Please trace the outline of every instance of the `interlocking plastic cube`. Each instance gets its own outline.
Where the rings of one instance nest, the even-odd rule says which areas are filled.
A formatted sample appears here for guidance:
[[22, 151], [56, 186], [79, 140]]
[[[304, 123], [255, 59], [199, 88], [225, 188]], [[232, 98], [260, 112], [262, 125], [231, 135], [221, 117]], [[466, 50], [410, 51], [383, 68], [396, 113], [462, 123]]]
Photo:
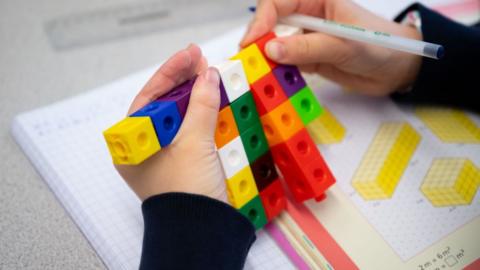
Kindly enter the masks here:
[[276, 171], [274, 161], [270, 151], [267, 152], [254, 161], [251, 165], [251, 167], [255, 180], [258, 190], [261, 191], [265, 189], [269, 185], [279, 177]]
[[243, 64], [248, 82], [251, 84], [253, 83], [271, 71], [271, 70], [266, 60], [259, 49], [256, 44], [251, 44], [242, 50], [236, 55], [231, 59], [241, 60]]
[[273, 147], [272, 152], [274, 159], [292, 190], [297, 201], [302, 201], [309, 198], [322, 196], [329, 187], [334, 184], [335, 180], [331, 172], [321, 156], [316, 146], [306, 130], [304, 129], [288, 140]]
[[219, 157], [222, 164], [223, 169], [227, 179], [232, 177], [241, 170], [248, 165], [249, 165], [247, 157], [240, 137], [237, 137], [228, 143], [218, 150]]
[[268, 221], [272, 220], [275, 217], [286, 207], [286, 197], [281, 183], [279, 179], [277, 179], [274, 181], [264, 189], [260, 192], [260, 196], [262, 203], [264, 207], [265, 213]]
[[261, 117], [261, 119], [267, 140], [270, 146], [271, 147], [288, 139], [302, 129], [303, 125], [298, 115], [289, 100], [288, 100], [273, 110], [266, 114]]
[[260, 229], [261, 228], [267, 224], [267, 219], [261, 200], [259, 196], [256, 196], [255, 198], [251, 200], [239, 210], [241, 214], [242, 214], [250, 220], [256, 229]]
[[292, 104], [296, 110], [300, 117], [304, 125], [308, 125], [312, 121], [320, 116], [323, 110], [319, 103], [308, 86], [307, 86], [295, 94], [290, 98]]
[[156, 100], [159, 101], [172, 101], [176, 103], [179, 112], [182, 119], [185, 115], [188, 105], [193, 85], [195, 81], [196, 77], [195, 78], [188, 80], [158, 99]]
[[284, 90], [286, 95], [290, 97], [302, 89], [306, 86], [306, 84], [297, 67], [293, 66], [286, 65], [282, 65], [276, 67], [273, 71], [273, 73], [280, 84]]
[[265, 47], [267, 42], [275, 38], [276, 37], [275, 33], [271, 32], [269, 32], [254, 42], [258, 47], [264, 56], [271, 69], [275, 68], [277, 65], [277, 64], [269, 59], [265, 51]]
[[269, 146], [261, 125], [260, 122], [258, 122], [245, 131], [240, 135], [248, 159], [250, 163], [252, 163], [269, 150]]
[[230, 104], [237, 126], [240, 134], [248, 129], [253, 126], [260, 123], [259, 116], [251, 92], [247, 92], [238, 98]]
[[228, 197], [230, 202], [234, 207], [238, 209], [244, 206], [248, 202], [258, 195], [258, 191], [256, 185], [253, 175], [249, 166], [246, 166], [232, 177], [226, 180], [226, 184]]
[[107, 143], [110, 153], [115, 164], [130, 164], [134, 165], [140, 163], [150, 156], [159, 151], [161, 147], [158, 141], [151, 119], [148, 117], [127, 117], [102, 133]]
[[251, 85], [253, 96], [260, 115], [261, 116], [274, 109], [278, 106], [286, 101], [287, 97], [279, 83], [273, 74], [269, 73]]
[[425, 196], [434, 206], [439, 207], [463, 205], [471, 204], [480, 184], [480, 171], [470, 160], [461, 158], [441, 158], [433, 161], [433, 162], [427, 174], [424, 179], [420, 189]]
[[229, 105], [230, 103], [230, 102], [227, 95], [225, 88], [222, 81], [220, 83], [220, 110]]
[[239, 135], [238, 129], [236, 123], [230, 106], [227, 106], [220, 111], [218, 115], [217, 126], [215, 133], [215, 140], [217, 148], [220, 148], [234, 139]]
[[178, 131], [180, 127], [183, 118], [181, 116], [178, 110], [176, 103], [172, 101], [154, 101], [139, 110], [131, 115], [131, 117], [144, 116], [149, 116], [151, 119], [155, 129], [158, 138], [162, 147], [169, 145], [174, 138]]
[[238, 60], [230, 60], [214, 66], [218, 69], [221, 78], [221, 82], [225, 90], [227, 96], [230, 103], [234, 101], [239, 97], [246, 93], [250, 88], [244, 72], [242, 62]]

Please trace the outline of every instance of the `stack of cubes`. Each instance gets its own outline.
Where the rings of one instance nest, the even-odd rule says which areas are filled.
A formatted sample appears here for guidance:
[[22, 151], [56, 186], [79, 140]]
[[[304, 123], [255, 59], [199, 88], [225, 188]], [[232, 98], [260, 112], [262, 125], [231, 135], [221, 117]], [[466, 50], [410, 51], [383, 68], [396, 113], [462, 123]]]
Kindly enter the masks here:
[[320, 116], [322, 112], [322, 108], [302, 77], [298, 69], [294, 66], [280, 65], [269, 60], [265, 55], [265, 44], [275, 37], [275, 33], [269, 33], [245, 48], [232, 58], [241, 60], [244, 66], [253, 97], [259, 113], [261, 122], [273, 157], [296, 201], [301, 202], [311, 198], [318, 200], [325, 198], [324, 192], [335, 182], [334, 178], [305, 127]]
[[215, 136], [215, 141], [226, 178], [227, 193], [230, 203], [252, 222], [256, 228], [261, 228], [284, 209], [286, 204], [286, 198], [274, 164], [267, 140], [263, 131], [260, 119], [244, 68], [240, 60], [230, 60], [216, 66], [220, 73], [222, 83], [220, 89], [225, 92], [220, 109]]
[[191, 92], [195, 78], [184, 83], [158, 99], [148, 104], [136, 112], [127, 117], [104, 132], [104, 136], [114, 163], [116, 164], [137, 165], [171, 143], [178, 131], [187, 109]]
[[[221, 79], [221, 101], [215, 137], [215, 141], [226, 179], [227, 192], [230, 203], [252, 222], [257, 229], [262, 227], [280, 213], [286, 206], [286, 197], [275, 164], [280, 170], [296, 201], [301, 202], [311, 198], [322, 199], [327, 188], [336, 182], [305, 127], [321, 115], [322, 109], [309, 87], [305, 83], [298, 69], [293, 66], [279, 65], [267, 59], [264, 55], [264, 48], [267, 41], [275, 37], [272, 32], [242, 50], [230, 60], [216, 66], [219, 71]], [[104, 132], [104, 136], [115, 164], [138, 164], [172, 142], [186, 113], [195, 77], [124, 119]]]

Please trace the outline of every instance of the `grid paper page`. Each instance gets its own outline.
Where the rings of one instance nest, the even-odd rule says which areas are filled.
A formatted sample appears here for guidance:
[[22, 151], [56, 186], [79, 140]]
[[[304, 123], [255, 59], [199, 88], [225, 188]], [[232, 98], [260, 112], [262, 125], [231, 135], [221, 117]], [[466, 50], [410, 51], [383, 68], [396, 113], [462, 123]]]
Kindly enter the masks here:
[[[19, 115], [13, 122], [12, 133], [15, 138], [36, 168], [108, 267], [112, 269], [137, 269], [140, 261], [143, 226], [140, 201], [115, 171], [102, 135], [103, 130], [124, 117], [127, 109], [136, 92], [140, 89], [155, 70], [150, 68], [75, 98]], [[246, 269], [294, 269], [293, 265], [266, 233], [260, 231], [247, 259]], [[239, 29], [201, 46], [210, 63], [215, 63], [233, 54], [237, 47], [236, 42], [240, 39], [243, 29]]]

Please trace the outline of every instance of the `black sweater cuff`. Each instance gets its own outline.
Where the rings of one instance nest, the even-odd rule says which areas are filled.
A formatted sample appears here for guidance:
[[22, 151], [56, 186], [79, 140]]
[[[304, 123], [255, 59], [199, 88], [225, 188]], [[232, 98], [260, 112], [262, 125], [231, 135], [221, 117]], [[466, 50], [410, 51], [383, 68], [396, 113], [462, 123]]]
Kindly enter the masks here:
[[143, 202], [142, 209], [144, 220], [144, 233], [143, 248], [140, 269], [242, 269], [249, 250], [256, 237], [253, 225], [235, 209], [225, 203], [204, 196], [182, 193], [167, 193], [161, 195], [157, 195], [149, 198]]
[[413, 10], [417, 10], [420, 14], [421, 18], [421, 29], [424, 41], [443, 45], [445, 52], [443, 59], [437, 60], [423, 57], [420, 71], [414, 84], [411, 91], [406, 93], [394, 93], [393, 98], [399, 102], [441, 104], [470, 109], [479, 111], [480, 107], [479, 99], [474, 97], [478, 96], [478, 70], [480, 58], [480, 29], [475, 27], [469, 27], [455, 22], [417, 3], [412, 5], [396, 17], [395, 21], [399, 22], [405, 17], [407, 13]]

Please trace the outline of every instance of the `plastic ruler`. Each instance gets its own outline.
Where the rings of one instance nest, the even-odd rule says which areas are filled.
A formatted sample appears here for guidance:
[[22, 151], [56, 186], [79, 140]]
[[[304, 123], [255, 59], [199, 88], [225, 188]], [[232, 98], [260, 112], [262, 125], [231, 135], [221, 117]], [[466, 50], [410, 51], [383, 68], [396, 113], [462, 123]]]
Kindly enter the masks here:
[[226, 0], [204, 0], [200, 1], [188, 0], [160, 0], [153, 2], [145, 2], [141, 1], [134, 3], [114, 6], [96, 10], [66, 15], [46, 22], [44, 26], [47, 35], [53, 48], [57, 50], [65, 50], [77, 47], [86, 46], [120, 39], [183, 27], [187, 27], [207, 23], [250, 16], [247, 8], [252, 1]]

